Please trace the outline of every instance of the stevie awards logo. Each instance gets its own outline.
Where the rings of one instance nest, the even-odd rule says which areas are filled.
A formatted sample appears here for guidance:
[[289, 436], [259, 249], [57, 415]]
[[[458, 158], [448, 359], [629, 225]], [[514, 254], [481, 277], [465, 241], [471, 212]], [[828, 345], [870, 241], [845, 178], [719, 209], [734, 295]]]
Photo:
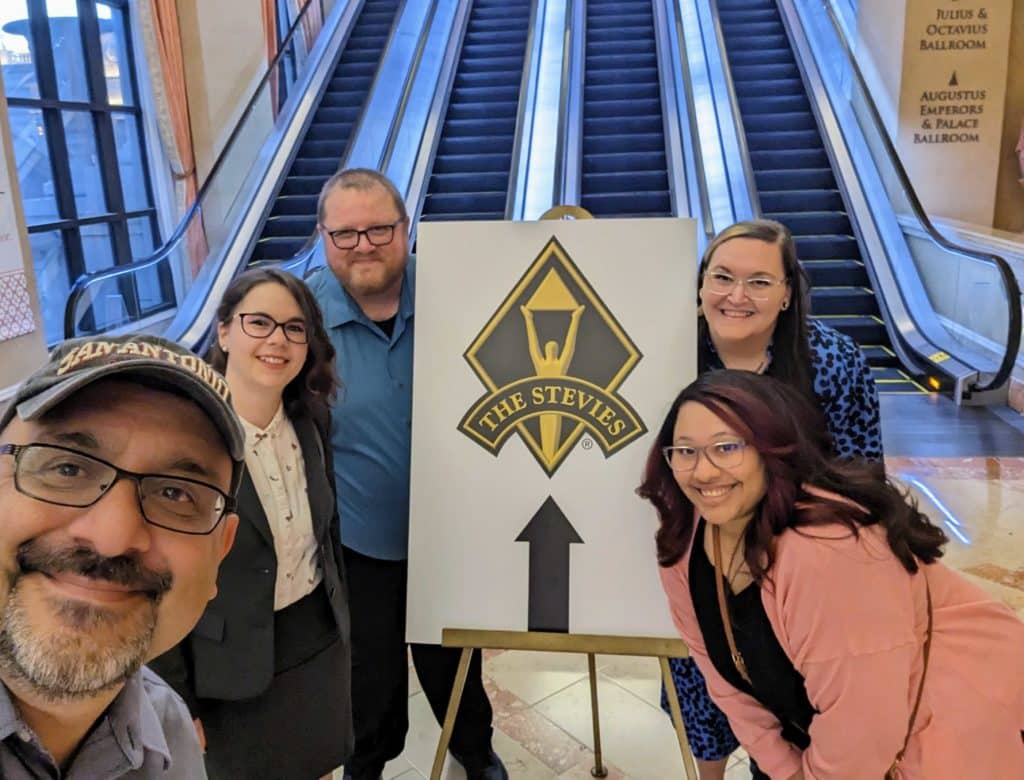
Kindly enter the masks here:
[[553, 236], [463, 356], [489, 391], [463, 418], [458, 429], [496, 456], [513, 431], [519, 434], [548, 476], [553, 474], [585, 431], [590, 434], [607, 457], [647, 432], [637, 413], [615, 392], [642, 356], [558, 241]]

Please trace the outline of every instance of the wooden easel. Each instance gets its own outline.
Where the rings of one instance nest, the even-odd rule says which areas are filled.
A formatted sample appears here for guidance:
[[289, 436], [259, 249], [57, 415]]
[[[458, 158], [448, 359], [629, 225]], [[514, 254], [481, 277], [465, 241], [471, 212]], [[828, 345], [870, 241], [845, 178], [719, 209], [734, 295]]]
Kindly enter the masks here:
[[442, 634], [442, 646], [463, 649], [430, 776], [430, 780], [440, 780], [459, 705], [467, 678], [472, 651], [479, 649], [521, 650], [586, 654], [588, 659], [594, 741], [595, 766], [590, 773], [595, 777], [607, 777], [601, 749], [596, 670], [596, 654], [658, 657], [667, 691], [671, 714], [688, 780], [697, 780], [697, 773], [685, 735], [679, 703], [676, 696], [668, 662], [669, 658], [688, 656], [688, 647], [679, 639], [566, 634], [554, 633], [472, 630], [446, 628]]

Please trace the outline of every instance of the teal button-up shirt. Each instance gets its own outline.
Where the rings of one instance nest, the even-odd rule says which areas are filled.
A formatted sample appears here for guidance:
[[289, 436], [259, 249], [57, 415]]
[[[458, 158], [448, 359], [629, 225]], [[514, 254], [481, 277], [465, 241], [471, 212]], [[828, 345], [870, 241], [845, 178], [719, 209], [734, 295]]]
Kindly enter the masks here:
[[323, 312], [327, 333], [337, 353], [337, 370], [341, 383], [332, 421], [332, 441], [342, 544], [364, 555], [385, 560], [407, 559], [408, 537], [413, 351], [413, 319], [415, 259], [410, 257], [403, 282], [398, 310], [390, 339], [375, 323], [368, 319], [327, 266], [319, 270], [307, 280]]

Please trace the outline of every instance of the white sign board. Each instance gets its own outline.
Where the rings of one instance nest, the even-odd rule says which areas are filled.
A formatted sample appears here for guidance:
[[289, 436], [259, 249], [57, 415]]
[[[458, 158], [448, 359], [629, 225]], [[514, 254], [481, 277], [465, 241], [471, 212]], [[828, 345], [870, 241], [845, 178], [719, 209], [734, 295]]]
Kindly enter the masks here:
[[439, 643], [444, 628], [662, 637], [676, 637], [658, 577], [654, 540], [657, 521], [652, 507], [634, 496], [651, 442], [675, 394], [696, 375], [696, 232], [692, 220], [645, 219], [523, 222], [423, 223], [418, 227], [407, 638], [412, 642]]

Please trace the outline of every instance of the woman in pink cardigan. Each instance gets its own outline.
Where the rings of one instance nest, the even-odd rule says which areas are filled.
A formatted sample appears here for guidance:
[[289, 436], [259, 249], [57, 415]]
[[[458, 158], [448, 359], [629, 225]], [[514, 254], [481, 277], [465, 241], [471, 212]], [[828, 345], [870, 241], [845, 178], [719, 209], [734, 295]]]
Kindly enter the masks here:
[[661, 575], [676, 624], [706, 678], [709, 691], [764, 777], [776, 780], [913, 778], [941, 780], [1024, 778], [1024, 625], [1011, 610], [938, 561], [946, 538], [886, 476], [878, 463], [826, 460], [819, 445], [820, 417], [799, 394], [774, 379], [740, 371], [717, 371], [702, 376], [676, 398], [651, 452], [639, 494], [653, 503], [660, 517], [657, 544]]

